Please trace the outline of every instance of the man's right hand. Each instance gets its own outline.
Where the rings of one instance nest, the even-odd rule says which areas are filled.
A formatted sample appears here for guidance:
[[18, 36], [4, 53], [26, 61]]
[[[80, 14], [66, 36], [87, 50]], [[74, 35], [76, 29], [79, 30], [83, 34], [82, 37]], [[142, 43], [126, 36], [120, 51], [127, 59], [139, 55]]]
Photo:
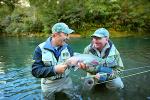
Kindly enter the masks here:
[[65, 64], [59, 64], [55, 66], [54, 65], [54, 69], [56, 73], [60, 74], [64, 73], [66, 69], [68, 66]]

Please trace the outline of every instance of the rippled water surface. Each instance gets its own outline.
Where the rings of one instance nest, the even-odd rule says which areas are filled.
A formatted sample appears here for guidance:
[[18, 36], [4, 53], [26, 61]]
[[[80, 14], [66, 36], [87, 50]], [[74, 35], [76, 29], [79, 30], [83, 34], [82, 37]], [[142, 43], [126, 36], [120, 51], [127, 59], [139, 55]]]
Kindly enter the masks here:
[[[31, 74], [32, 55], [35, 47], [41, 42], [45, 40], [47, 38], [27, 38], [1, 37], [0, 40], [0, 100], [41, 100], [41, 96], [40, 79], [34, 78]], [[125, 69], [136, 68], [140, 68], [140, 69], [130, 70], [125, 72], [124, 76], [130, 75], [126, 78], [122, 78], [125, 85], [124, 89], [120, 91], [110, 91], [106, 89], [100, 88], [98, 87], [88, 95], [84, 95], [85, 93], [82, 95], [87, 97], [84, 98], [88, 98], [91, 100], [133, 100], [131, 99], [138, 100], [145, 100], [149, 98], [150, 98], [150, 85], [149, 87], [150, 81], [150, 72], [141, 73], [141, 72], [150, 70], [150, 37], [134, 38], [136, 37], [129, 37], [127, 38], [114, 38], [112, 39], [116, 46], [120, 52], [122, 59], [124, 63]], [[89, 43], [90, 39], [72, 38], [69, 42], [73, 48], [75, 52], [83, 52], [84, 47]], [[82, 83], [81, 77], [85, 75], [86, 74], [82, 71], [79, 70], [75, 72], [72, 71], [71, 74], [70, 74], [74, 82], [77, 86], [77, 87], [81, 87], [81, 83]], [[63, 100], [63, 96], [61, 96], [61, 100]], [[138, 74], [136, 75], [131, 75], [132, 74]], [[144, 67], [146, 68], [141, 68], [139, 67]]]

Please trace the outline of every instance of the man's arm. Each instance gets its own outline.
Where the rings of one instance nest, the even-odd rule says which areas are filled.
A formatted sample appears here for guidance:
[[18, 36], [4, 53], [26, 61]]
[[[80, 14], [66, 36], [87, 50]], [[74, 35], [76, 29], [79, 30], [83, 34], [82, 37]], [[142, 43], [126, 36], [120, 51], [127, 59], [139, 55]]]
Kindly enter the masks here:
[[57, 75], [56, 74], [54, 70], [54, 66], [50, 66], [46, 67], [43, 62], [42, 59], [42, 53], [40, 47], [36, 47], [33, 58], [34, 62], [32, 65], [32, 75], [38, 78], [44, 78], [49, 77]]

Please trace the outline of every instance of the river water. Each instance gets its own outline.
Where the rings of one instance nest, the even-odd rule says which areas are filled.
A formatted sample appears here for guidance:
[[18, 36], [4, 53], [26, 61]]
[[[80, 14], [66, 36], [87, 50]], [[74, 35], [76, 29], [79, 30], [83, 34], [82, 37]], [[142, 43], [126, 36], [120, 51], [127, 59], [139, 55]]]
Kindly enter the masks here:
[[[46, 38], [28, 38], [4, 37], [0, 37], [0, 100], [42, 100], [41, 97], [40, 79], [35, 78], [31, 75], [32, 55], [35, 48], [38, 44], [46, 40]], [[150, 72], [141, 73], [141, 74], [137, 74], [138, 73], [150, 70], [150, 37], [128, 37], [124, 38], [113, 38], [111, 39], [114, 43], [120, 52], [122, 59], [124, 63], [125, 69], [137, 68], [141, 69], [130, 70], [125, 72], [124, 76], [131, 75], [125, 78], [123, 78], [123, 80], [125, 87], [120, 91], [112, 91], [105, 89], [97, 88], [89, 94], [85, 96], [86, 97], [90, 99], [88, 100], [130, 100], [134, 99], [135, 100], [150, 100], [150, 85], [149, 87], [150, 81]], [[91, 39], [77, 38], [72, 38], [69, 42], [73, 48], [75, 52], [83, 52], [84, 47], [89, 44], [90, 40]], [[82, 77], [86, 74], [81, 70], [77, 70], [76, 72], [72, 71], [70, 75], [71, 75], [72, 78], [74, 83], [79, 87], [80, 87], [82, 82], [81, 77]], [[63, 95], [60, 95], [61, 99], [59, 100], [63, 100]], [[141, 67], [146, 67], [144, 68], [140, 68]], [[83, 92], [83, 97], [84, 97], [84, 93]], [[132, 75], [135, 74], [136, 73], [137, 75]]]

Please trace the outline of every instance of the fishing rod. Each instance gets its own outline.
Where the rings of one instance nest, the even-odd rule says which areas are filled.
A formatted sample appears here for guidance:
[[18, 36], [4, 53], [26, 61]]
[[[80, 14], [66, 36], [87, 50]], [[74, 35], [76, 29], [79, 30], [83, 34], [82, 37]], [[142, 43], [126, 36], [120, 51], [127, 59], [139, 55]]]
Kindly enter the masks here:
[[[120, 72], [124, 72], [134, 70], [146, 68], [150, 68], [150, 66], [143, 66], [145, 67], [140, 67], [127, 69], [122, 71], [118, 71]], [[147, 71], [142, 71], [144, 72], [140, 72], [138, 73], [132, 74], [126, 76], [120, 77], [122, 78], [127, 77], [128, 76], [128, 77], [132, 75], [133, 76], [134, 75], [143, 74], [141, 73], [146, 73]], [[88, 78], [93, 78], [97, 75], [89, 75], [91, 76], [81, 77], [81, 79]], [[101, 73], [103, 74], [99, 74], [102, 75], [106, 73]], [[149, 69], [148, 71], [149, 72]]]
[[148, 71], [143, 71], [141, 72], [128, 75], [121, 77], [122, 78], [127, 78], [128, 77], [137, 75], [145, 73], [150, 72], [150, 70], [146, 70]]
[[[150, 70], [146, 70], [148, 71], [143, 71], [141, 72], [128, 75], [121, 77], [122, 79], [125, 78], [137, 75], [145, 73], [150, 72]], [[89, 75], [91, 76], [81, 77], [81, 79], [87, 79], [85, 78], [89, 79], [87, 78], [93, 78], [97, 75]], [[94, 80], [87, 80], [87, 84], [89, 85], [93, 85], [92, 84], [94, 85]], [[101, 83], [97, 83], [95, 84], [100, 84], [108, 82], [111, 82], [113, 80], [107, 80], [109, 81], [99, 82]], [[88, 81], [89, 81], [89, 82], [88, 83]]]

